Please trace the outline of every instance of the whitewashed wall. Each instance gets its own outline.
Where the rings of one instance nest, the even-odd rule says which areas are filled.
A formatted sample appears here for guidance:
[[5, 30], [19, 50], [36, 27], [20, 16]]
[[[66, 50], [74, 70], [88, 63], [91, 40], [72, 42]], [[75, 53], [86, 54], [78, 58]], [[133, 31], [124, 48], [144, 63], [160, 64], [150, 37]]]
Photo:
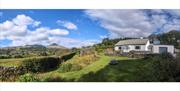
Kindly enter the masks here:
[[[122, 49], [123, 52], [129, 52], [133, 50], [136, 51], [149, 51], [148, 48], [148, 47], [150, 44], [149, 40], [146, 44], [147, 45], [127, 45], [128, 47], [128, 49]], [[115, 51], [119, 51], [119, 47], [121, 46], [115, 46], [114, 49]], [[140, 49], [135, 49], [135, 46], [140, 46]], [[123, 47], [122, 45], [121, 47]]]
[[167, 47], [167, 52], [172, 53], [170, 54], [174, 54], [174, 46], [172, 45], [153, 45], [153, 51], [152, 49], [153, 53], [159, 53], [159, 48], [162, 47]]
[[[128, 47], [128, 49], [122, 49], [123, 52], [129, 52], [133, 50], [136, 51], [148, 51], [148, 49], [146, 45], [127, 45]], [[124, 47], [122, 46], [115, 46], [114, 50], [115, 48], [115, 51], [119, 51], [119, 47]], [[140, 49], [135, 49], [136, 46], [140, 46]]]

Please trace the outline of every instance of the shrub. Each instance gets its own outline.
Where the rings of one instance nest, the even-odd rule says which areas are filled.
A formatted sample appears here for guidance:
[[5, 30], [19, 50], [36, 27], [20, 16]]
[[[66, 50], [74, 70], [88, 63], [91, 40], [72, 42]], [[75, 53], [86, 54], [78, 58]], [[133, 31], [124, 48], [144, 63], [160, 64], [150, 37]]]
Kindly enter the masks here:
[[51, 57], [46, 57], [42, 58], [34, 58], [26, 60], [23, 61], [22, 65], [27, 71], [34, 72], [44, 72], [49, 71], [58, 67], [58, 66], [61, 62], [59, 58]]
[[59, 75], [60, 74], [55, 74], [47, 76], [45, 78], [44, 77], [42, 81], [45, 82], [64, 82], [64, 78], [63, 80]]
[[61, 57], [64, 61], [65, 61], [72, 58], [76, 53], [71, 53], [66, 55], [65, 55]]
[[61, 65], [59, 71], [60, 72], [67, 72], [71, 70], [72, 66], [72, 64], [70, 63], [65, 63]]
[[93, 55], [85, 55], [87, 56], [82, 56], [80, 57], [76, 56], [70, 60], [68, 60], [68, 61], [61, 64], [59, 70], [59, 72], [63, 72], [76, 71], [80, 70], [84, 67], [88, 65], [97, 60], [98, 57], [97, 57]]
[[[141, 72], [147, 73], [145, 74], [140, 73], [142, 74], [138, 76], [140, 76], [140, 79], [143, 79], [146, 81], [176, 81], [176, 79], [175, 79], [178, 73], [180, 73], [178, 69], [179, 69], [178, 66], [178, 65], [180, 61], [175, 60], [175, 59], [172, 55], [167, 53], [162, 53], [164, 54], [155, 55], [151, 55], [145, 59], [151, 62], [149, 62], [149, 63], [145, 65], [141, 68]], [[143, 80], [141, 80], [139, 80], [141, 81]]]
[[24, 82], [36, 82], [40, 80], [32, 74], [28, 73], [27, 74], [21, 75], [18, 79], [17, 81]]
[[107, 76], [104, 75], [103, 72], [93, 73], [95, 72], [90, 72], [84, 75], [79, 79], [77, 80], [80, 82], [107, 82], [108, 79]]

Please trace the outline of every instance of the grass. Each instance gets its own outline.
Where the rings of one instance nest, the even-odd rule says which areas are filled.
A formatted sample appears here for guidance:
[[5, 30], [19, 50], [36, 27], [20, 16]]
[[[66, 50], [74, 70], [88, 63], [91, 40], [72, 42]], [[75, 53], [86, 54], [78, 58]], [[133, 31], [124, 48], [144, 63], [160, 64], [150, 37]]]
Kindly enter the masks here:
[[79, 71], [74, 71], [62, 73], [57, 71], [47, 72], [49, 73], [40, 74], [38, 75], [40, 79], [41, 78], [48, 78], [46, 77], [59, 78], [57, 77], [61, 78], [60, 82], [63, 78], [63, 81], [77, 81], [82, 77], [87, 74], [91, 72], [97, 72], [103, 69], [107, 66], [111, 59], [124, 60], [129, 59], [131, 58], [123, 57], [111, 57], [102, 55], [99, 60], [94, 62], [86, 67]]
[[0, 66], [12, 67], [13, 66], [17, 67], [17, 66], [21, 65], [23, 60], [28, 59], [26, 58], [14, 58], [12, 59], [0, 59]]
[[32, 58], [42, 58], [46, 56], [41, 56], [39, 57], [35, 57], [21, 58], [16, 58], [4, 59], [0, 59], [0, 66], [10, 67], [14, 66], [12, 67], [17, 67], [21, 65], [23, 63], [21, 62]]
[[79, 80], [79, 81], [94, 82], [123, 82], [136, 81], [143, 80], [139, 78], [141, 74], [142, 72], [143, 74], [143, 70], [141, 70], [141, 66], [142, 68], [147, 62], [143, 61], [145, 60], [137, 59], [130, 60], [128, 59], [122, 59], [121, 61], [120, 59], [118, 65], [107, 65], [101, 69], [95, 72], [91, 71], [91, 72], [82, 76]]
[[73, 72], [68, 72], [64, 74], [61, 75], [61, 77], [67, 80], [75, 79], [76, 82], [80, 77], [82, 77], [84, 75], [89, 73], [90, 72], [96, 72], [102, 69], [106, 66], [107, 66], [110, 60], [113, 59], [122, 59], [120, 60], [125, 59], [127, 59], [127, 57], [111, 57], [113, 58], [106, 56], [102, 56], [101, 59], [95, 62], [90, 65], [79, 71]]
[[[62, 72], [58, 70], [61, 69], [61, 66], [56, 70], [51, 71], [42, 73], [38, 73], [32, 74], [40, 80], [38, 81], [44, 81], [67, 82], [114, 82], [134, 82], [151, 81], [149, 82], [156, 81], [169, 81], [169, 76], [163, 75], [167, 73], [166, 71], [170, 69], [166, 67], [168, 66], [172, 69], [171, 65], [168, 64], [170, 63], [166, 63], [165, 66], [159, 67], [162, 64], [157, 65], [155, 65], [159, 62], [163, 61], [162, 63], [166, 62], [165, 61], [165, 59], [168, 60], [171, 58], [167, 57], [168, 59], [165, 58], [157, 56], [156, 58], [153, 57], [149, 59], [135, 59], [126, 57], [116, 56], [110, 56], [100, 55], [98, 59], [95, 58], [96, 61], [92, 61], [81, 69], [79, 70], [71, 70], [67, 72]], [[75, 56], [74, 57], [66, 61], [65, 63], [75, 63], [84, 64], [83, 62], [88, 60], [85, 59], [89, 59], [93, 57], [91, 56], [79, 57]], [[16, 65], [21, 64], [18, 62], [22, 62], [21, 59], [10, 59], [6, 60], [6, 59], [0, 61], [0, 65], [5, 64], [9, 66], [14, 62], [13, 66], [14, 65]], [[109, 65], [109, 62], [113, 59], [115, 59], [119, 61], [117, 65]], [[159, 74], [162, 69], [166, 69], [161, 72], [163, 74]], [[9, 64], [8, 62], [9, 60], [10, 62]], [[157, 61], [152, 61], [155, 60]]]
[[91, 54], [92, 55], [79, 56], [77, 55], [75, 56], [71, 59], [61, 64], [58, 70], [60, 71], [58, 72], [67, 72], [74, 71], [78, 71], [84, 68], [85, 67], [86, 67], [92, 63], [93, 63], [99, 59], [99, 57], [95, 55]]

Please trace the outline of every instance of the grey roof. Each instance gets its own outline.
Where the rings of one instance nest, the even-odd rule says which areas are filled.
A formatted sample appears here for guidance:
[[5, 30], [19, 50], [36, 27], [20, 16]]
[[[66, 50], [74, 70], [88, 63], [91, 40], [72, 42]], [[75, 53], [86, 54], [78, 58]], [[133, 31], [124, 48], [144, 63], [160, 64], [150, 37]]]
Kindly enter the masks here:
[[126, 40], [122, 40], [120, 41], [116, 44], [114, 45], [144, 45], [150, 40], [146, 39], [130, 39]]

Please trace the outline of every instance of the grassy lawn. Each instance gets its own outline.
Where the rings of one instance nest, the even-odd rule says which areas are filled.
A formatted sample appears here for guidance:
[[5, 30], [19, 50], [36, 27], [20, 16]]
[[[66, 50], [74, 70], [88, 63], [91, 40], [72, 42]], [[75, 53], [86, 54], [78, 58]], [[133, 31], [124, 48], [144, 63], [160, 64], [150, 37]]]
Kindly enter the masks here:
[[[4, 59], [0, 59], [0, 66], [11, 67], [13, 66], [16, 67], [20, 66], [22, 64], [22, 60], [23, 61], [33, 58], [43, 58], [43, 56], [39, 56], [41, 57], [34, 57], [20, 58], [16, 58]], [[44, 57], [45, 57], [45, 56], [44, 55]], [[48, 57], [48, 56], [47, 55], [47, 57]]]
[[37, 75], [41, 77], [39, 78], [48, 77], [52, 77], [56, 78], [61, 77], [59, 78], [63, 79], [63, 81], [77, 81], [82, 77], [87, 74], [91, 72], [94, 72], [95, 73], [103, 69], [107, 66], [108, 66], [108, 64], [111, 59], [124, 60], [130, 59], [131, 58], [123, 57], [114, 57], [104, 56], [103, 54], [99, 60], [94, 62], [94, 63], [91, 64], [79, 71], [73, 71], [69, 72], [61, 73], [57, 71], [48, 72], [48, 73], [41, 74]]
[[13, 66], [17, 67], [17, 66], [21, 65], [22, 61], [28, 58], [14, 58], [12, 59], [0, 59], [0, 66], [12, 67]]
[[148, 73], [144, 71], [147, 69], [143, 70], [141, 69], [145, 67], [147, 62], [143, 61], [145, 60], [137, 59], [122, 59], [120, 60], [119, 61], [118, 65], [108, 65], [106, 64], [103, 68], [98, 70], [99, 71], [94, 72], [92, 71], [89, 73], [82, 76], [79, 80], [79, 81], [92, 82], [120, 82], [139, 81], [143, 80], [141, 76], [141, 73], [145, 74]]
[[84, 75], [89, 73], [90, 72], [96, 72], [102, 69], [106, 66], [107, 66], [110, 60], [113, 59], [120, 59], [118, 60], [129, 59], [126, 57], [114, 57], [102, 56], [101, 59], [95, 62], [90, 65], [79, 71], [72, 72], [68, 72], [61, 75], [61, 77], [67, 79], [67, 80], [74, 79], [75, 79], [76, 82], [80, 77], [82, 77]]

